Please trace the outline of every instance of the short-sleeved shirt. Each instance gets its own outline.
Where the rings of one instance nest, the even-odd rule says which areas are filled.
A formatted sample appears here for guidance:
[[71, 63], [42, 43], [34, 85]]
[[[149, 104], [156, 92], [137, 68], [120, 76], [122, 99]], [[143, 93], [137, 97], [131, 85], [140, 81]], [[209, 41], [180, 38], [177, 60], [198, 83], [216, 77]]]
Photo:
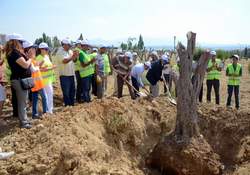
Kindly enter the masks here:
[[57, 53], [56, 56], [56, 61], [58, 68], [60, 77], [61, 76], [73, 76], [75, 75], [74, 62], [72, 60], [65, 64], [63, 62], [64, 59], [70, 58], [73, 54], [72, 50], [66, 51], [62, 48], [60, 48]]
[[26, 69], [22, 67], [16, 62], [19, 58], [23, 57], [26, 61], [27, 60], [29, 59], [23, 54], [16, 50], [13, 50], [7, 57], [8, 63], [11, 70], [11, 73], [10, 80], [15, 80], [25, 78], [31, 77], [31, 72], [30, 67]]

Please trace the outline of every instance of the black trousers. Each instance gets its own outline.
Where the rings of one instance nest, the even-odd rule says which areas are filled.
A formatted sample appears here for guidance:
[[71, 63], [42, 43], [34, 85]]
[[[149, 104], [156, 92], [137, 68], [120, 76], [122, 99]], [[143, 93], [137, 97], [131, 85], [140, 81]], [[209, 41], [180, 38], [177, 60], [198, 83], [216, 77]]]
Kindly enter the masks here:
[[[131, 76], [132, 82], [133, 87], [138, 91], [139, 91], [139, 85], [136, 78], [135, 78]], [[135, 97], [139, 97], [140, 95], [134, 90]]]
[[75, 71], [76, 81], [77, 81], [76, 96], [76, 100], [79, 104], [82, 100], [84, 98], [82, 96], [83, 92], [82, 89], [82, 85], [81, 81], [80, 72], [79, 71]]
[[95, 96], [97, 96], [97, 86], [96, 79], [96, 75], [95, 73], [92, 77], [91, 81], [92, 89], [92, 94]]
[[227, 106], [231, 106], [231, 98], [234, 90], [235, 100], [235, 105], [238, 110], [239, 106], [239, 85], [237, 86], [228, 85], [228, 95], [227, 102]]
[[11, 100], [13, 111], [13, 117], [18, 117], [18, 109], [17, 98], [15, 89], [11, 86], [11, 93], [12, 95]]
[[215, 79], [213, 80], [207, 80], [207, 101], [210, 102], [211, 102], [211, 95], [212, 87], [213, 87], [215, 92], [216, 104], [219, 105], [220, 103], [220, 97], [219, 93], [220, 85], [220, 81]]
[[[128, 83], [124, 82], [123, 78], [119, 75], [117, 75], [117, 80], [118, 94], [118, 98], [121, 98], [123, 93], [123, 87], [124, 83], [127, 84], [128, 88], [131, 98], [131, 99], [135, 99], [135, 97], [134, 92], [132, 88]], [[126, 80], [129, 81], [129, 80], [128, 76]]]
[[[199, 94], [199, 101], [201, 104], [203, 97], [203, 81], [201, 87]], [[194, 84], [195, 76], [192, 76], [191, 80], [192, 82], [192, 84]]]

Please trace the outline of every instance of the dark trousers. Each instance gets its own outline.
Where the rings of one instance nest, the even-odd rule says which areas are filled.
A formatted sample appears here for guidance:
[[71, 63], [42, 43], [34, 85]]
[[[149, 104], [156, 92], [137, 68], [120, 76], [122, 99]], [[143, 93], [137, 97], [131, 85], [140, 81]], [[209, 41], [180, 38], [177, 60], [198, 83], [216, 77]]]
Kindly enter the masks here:
[[96, 78], [96, 74], [94, 74], [91, 79], [92, 90], [92, 94], [95, 96], [97, 96], [97, 87]]
[[[118, 98], [121, 98], [123, 93], [123, 88], [124, 82], [123, 78], [119, 75], [117, 75], [117, 80], [118, 94]], [[133, 91], [131, 87], [131, 86], [126, 83], [128, 87], [130, 95], [132, 99], [135, 99], [135, 96]], [[127, 76], [127, 81], [129, 81], [129, 79]]]
[[[203, 81], [201, 87], [199, 94], [199, 102], [202, 102], [203, 96]], [[195, 76], [192, 76], [192, 80], [191, 78], [192, 84], [194, 84], [195, 78]]]
[[60, 76], [61, 90], [62, 88], [64, 102], [65, 106], [73, 106], [74, 104], [75, 91], [75, 87], [74, 76]]
[[87, 103], [91, 102], [91, 98], [90, 93], [92, 78], [93, 76], [91, 75], [83, 78], [81, 78], [82, 82], [83, 94], [83, 102], [87, 102]]
[[[139, 91], [139, 83], [138, 83], [136, 78], [132, 77], [131, 76], [132, 82], [132, 84], [134, 88], [138, 91]], [[135, 97], [139, 97], [140, 95], [134, 90]]]
[[18, 109], [17, 98], [15, 89], [11, 86], [11, 91], [12, 95], [11, 100], [13, 111], [13, 115], [14, 117], [18, 117]]
[[81, 79], [79, 71], [75, 71], [76, 81], [77, 81], [76, 96], [76, 100], [79, 104], [82, 100], [82, 86]]
[[234, 90], [235, 100], [235, 105], [238, 110], [239, 106], [239, 86], [236, 86], [228, 85], [228, 95], [227, 102], [227, 106], [231, 106], [231, 98]]
[[220, 90], [220, 81], [215, 79], [213, 80], [207, 80], [207, 101], [210, 102], [211, 102], [211, 95], [212, 87], [213, 87], [215, 92], [216, 104], [219, 105], [220, 101], [219, 88]]

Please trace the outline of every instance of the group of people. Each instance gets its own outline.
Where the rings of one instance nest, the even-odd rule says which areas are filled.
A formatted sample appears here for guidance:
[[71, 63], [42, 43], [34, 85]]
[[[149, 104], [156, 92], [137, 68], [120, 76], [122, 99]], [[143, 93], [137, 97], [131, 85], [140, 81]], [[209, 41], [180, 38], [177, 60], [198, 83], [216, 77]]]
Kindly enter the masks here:
[[[12, 34], [7, 36], [7, 42], [4, 49], [0, 49], [5, 51], [6, 59], [6, 71], [10, 81], [12, 96], [13, 115], [18, 117], [22, 128], [31, 128], [32, 124], [28, 118], [26, 109], [27, 105], [27, 99], [30, 99], [32, 106], [32, 119], [39, 119], [41, 116], [38, 111], [38, 95], [41, 95], [43, 113], [53, 114], [53, 84], [56, 80], [55, 69], [58, 69], [59, 78], [65, 106], [72, 106], [76, 103], [87, 103], [91, 102], [91, 93], [99, 99], [104, 97], [107, 89], [108, 82], [108, 75], [114, 74], [114, 94], [120, 99], [123, 95], [123, 85], [127, 84], [131, 98], [135, 99], [140, 96], [140, 87], [146, 90], [143, 80], [144, 75], [149, 84], [150, 88], [149, 92], [155, 99], [159, 94], [159, 81], [164, 81], [164, 92], [166, 93], [172, 86], [172, 81], [176, 82], [178, 80], [179, 72], [181, 68], [178, 61], [173, 65], [170, 64], [171, 55], [167, 52], [159, 56], [156, 51], [151, 52], [147, 61], [142, 63], [137, 60], [138, 56], [136, 52], [132, 53], [128, 51], [124, 52], [119, 49], [114, 56], [107, 53], [107, 47], [103, 45], [98, 49], [92, 47], [86, 39], [78, 40], [73, 43], [67, 38], [61, 41], [61, 46], [56, 53], [55, 57], [52, 60], [49, 55], [49, 48], [47, 43], [41, 43], [37, 45], [25, 40], [20, 34]], [[211, 51], [211, 58], [208, 63], [207, 70], [207, 101], [211, 102], [211, 91], [213, 86], [215, 92], [216, 100], [216, 104], [220, 104], [219, 91], [220, 82], [219, 80], [223, 65], [219, 59], [216, 59], [216, 51]], [[231, 98], [234, 90], [236, 104], [236, 108], [239, 109], [239, 93], [240, 77], [242, 74], [242, 66], [238, 63], [239, 55], [232, 55], [233, 62], [227, 66], [226, 73], [228, 77], [228, 93], [227, 106], [231, 106]], [[3, 56], [0, 54], [0, 108], [2, 108], [5, 97], [3, 70]], [[201, 92], [200, 102], [202, 100], [202, 89]]]

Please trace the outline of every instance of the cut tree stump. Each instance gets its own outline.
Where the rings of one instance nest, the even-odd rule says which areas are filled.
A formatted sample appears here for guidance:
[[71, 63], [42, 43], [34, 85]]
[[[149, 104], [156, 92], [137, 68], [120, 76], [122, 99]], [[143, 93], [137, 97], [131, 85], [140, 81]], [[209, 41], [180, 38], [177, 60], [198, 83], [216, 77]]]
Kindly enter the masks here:
[[178, 55], [180, 58], [180, 76], [177, 85], [177, 91], [178, 95], [177, 104], [177, 113], [175, 130], [169, 135], [165, 137], [157, 144], [149, 155], [146, 160], [146, 164], [150, 167], [159, 169], [164, 175], [216, 175], [221, 174], [223, 166], [220, 161], [219, 155], [216, 154], [208, 143], [200, 133], [198, 124], [197, 105], [197, 98], [204, 78], [206, 67], [209, 57], [209, 52], [207, 51], [203, 54], [199, 60], [198, 65], [194, 74], [195, 79], [193, 85], [191, 81], [193, 55], [195, 47], [196, 34], [188, 31], [187, 36], [188, 41], [187, 45], [187, 49], [179, 42], [177, 48]]

